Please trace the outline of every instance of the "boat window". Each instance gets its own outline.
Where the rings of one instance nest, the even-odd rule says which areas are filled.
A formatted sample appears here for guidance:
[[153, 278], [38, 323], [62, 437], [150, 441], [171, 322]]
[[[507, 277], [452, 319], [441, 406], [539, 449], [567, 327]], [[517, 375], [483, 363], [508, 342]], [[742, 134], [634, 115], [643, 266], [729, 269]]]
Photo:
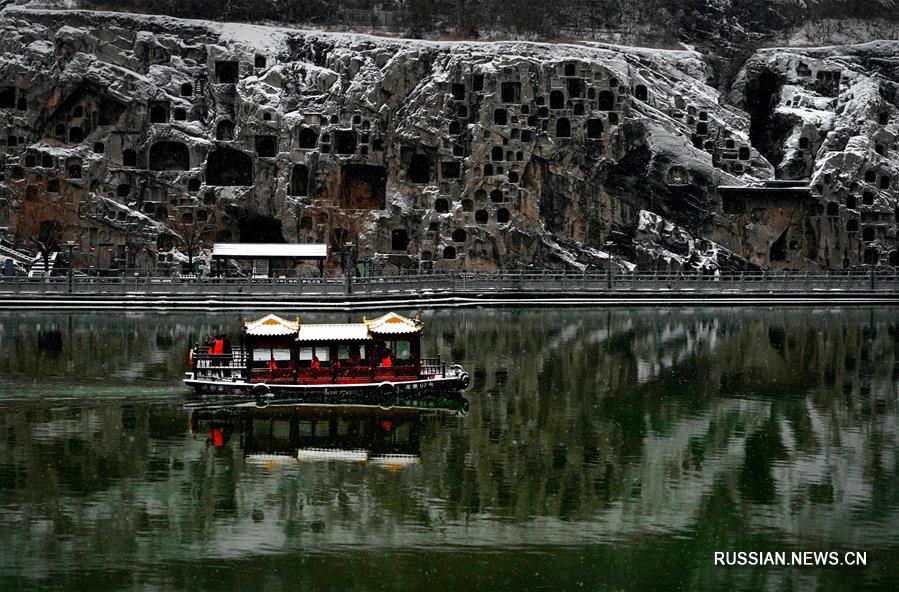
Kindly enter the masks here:
[[393, 345], [392, 349], [397, 359], [409, 359], [411, 356], [411, 349], [409, 341], [395, 341]]
[[299, 350], [299, 361], [310, 361], [312, 358], [313, 348], [309, 347], [301, 347]]
[[253, 350], [253, 357], [254, 367], [266, 367], [273, 358], [279, 368], [285, 368], [289, 365], [291, 358], [291, 353], [290, 349], [282, 348], [261, 348]]
[[338, 354], [337, 356], [338, 360], [348, 360], [350, 356], [350, 351], [348, 345], [338, 345]]
[[263, 419], [254, 419], [252, 432], [255, 437], [266, 437], [270, 434], [271, 426], [269, 420]]
[[290, 434], [290, 425], [288, 421], [284, 420], [280, 420], [276, 421], [272, 421], [271, 434], [274, 438], [281, 440], [289, 440]]
[[313, 421], [305, 420], [301, 420], [298, 422], [299, 426], [298, 431], [300, 436], [310, 436], [314, 435], [314, 425]]

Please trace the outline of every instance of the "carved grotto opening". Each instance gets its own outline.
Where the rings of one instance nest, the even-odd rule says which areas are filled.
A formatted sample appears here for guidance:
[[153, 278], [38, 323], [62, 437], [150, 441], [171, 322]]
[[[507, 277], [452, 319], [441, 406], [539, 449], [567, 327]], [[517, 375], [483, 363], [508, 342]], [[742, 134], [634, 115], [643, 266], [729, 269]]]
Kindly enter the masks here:
[[308, 196], [309, 172], [308, 166], [298, 164], [293, 167], [291, 174], [291, 178], [289, 192], [291, 196]]
[[349, 209], [359, 209], [380, 210], [385, 209], [387, 172], [386, 168], [382, 166], [353, 164], [348, 164], [341, 167], [340, 176], [340, 201], [341, 207]]
[[253, 163], [251, 157], [235, 149], [220, 146], [213, 150], [208, 156], [206, 168], [206, 179], [207, 185], [216, 186], [249, 186], [253, 184]]
[[149, 154], [149, 169], [154, 171], [175, 170], [188, 170], [190, 167], [190, 160], [188, 147], [184, 144], [180, 142], [168, 141], [161, 141], [153, 144], [150, 149]]

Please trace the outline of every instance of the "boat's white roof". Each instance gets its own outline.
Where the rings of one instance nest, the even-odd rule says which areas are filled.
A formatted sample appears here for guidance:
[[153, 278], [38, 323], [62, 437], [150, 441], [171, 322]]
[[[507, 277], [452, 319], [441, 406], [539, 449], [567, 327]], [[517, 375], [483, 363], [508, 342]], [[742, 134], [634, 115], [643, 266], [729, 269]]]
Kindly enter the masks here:
[[375, 319], [365, 319], [360, 323], [303, 324], [298, 320], [290, 321], [273, 314], [267, 315], [263, 318], [245, 323], [245, 331], [247, 335], [258, 336], [285, 336], [296, 334], [296, 340], [304, 342], [327, 341], [367, 341], [374, 335], [407, 335], [421, 332], [421, 323], [391, 312]]
[[346, 323], [344, 324], [309, 324], [300, 326], [297, 341], [365, 341], [369, 339], [369, 331], [368, 326], [364, 323]]

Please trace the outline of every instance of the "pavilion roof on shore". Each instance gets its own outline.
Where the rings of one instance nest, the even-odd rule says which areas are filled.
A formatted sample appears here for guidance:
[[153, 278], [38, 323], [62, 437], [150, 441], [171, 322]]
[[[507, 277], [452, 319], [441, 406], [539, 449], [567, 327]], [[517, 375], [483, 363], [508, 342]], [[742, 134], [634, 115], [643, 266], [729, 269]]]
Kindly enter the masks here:
[[327, 255], [327, 244], [309, 243], [304, 244], [282, 243], [214, 243], [212, 255], [215, 258], [255, 259], [278, 258], [311, 259], [325, 259]]

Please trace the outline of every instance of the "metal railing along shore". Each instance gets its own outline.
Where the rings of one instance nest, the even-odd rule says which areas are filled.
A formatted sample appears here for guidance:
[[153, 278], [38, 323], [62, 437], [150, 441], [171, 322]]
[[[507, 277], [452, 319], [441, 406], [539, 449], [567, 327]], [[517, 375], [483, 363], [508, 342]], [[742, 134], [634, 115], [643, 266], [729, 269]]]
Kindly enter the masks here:
[[654, 292], [687, 292], [712, 294], [779, 293], [797, 293], [831, 291], [877, 293], [899, 291], [899, 271], [743, 272], [724, 272], [717, 274], [642, 271], [633, 273], [596, 271], [583, 272], [559, 271], [486, 272], [446, 271], [411, 274], [388, 274], [365, 277], [348, 277], [338, 274], [321, 277], [276, 277], [270, 278], [216, 277], [168, 274], [160, 271], [139, 270], [114, 276], [63, 275], [46, 278], [0, 277], [0, 296], [58, 295], [99, 296], [133, 295], [188, 297], [292, 297], [337, 296], [505, 293], [563, 294]]

